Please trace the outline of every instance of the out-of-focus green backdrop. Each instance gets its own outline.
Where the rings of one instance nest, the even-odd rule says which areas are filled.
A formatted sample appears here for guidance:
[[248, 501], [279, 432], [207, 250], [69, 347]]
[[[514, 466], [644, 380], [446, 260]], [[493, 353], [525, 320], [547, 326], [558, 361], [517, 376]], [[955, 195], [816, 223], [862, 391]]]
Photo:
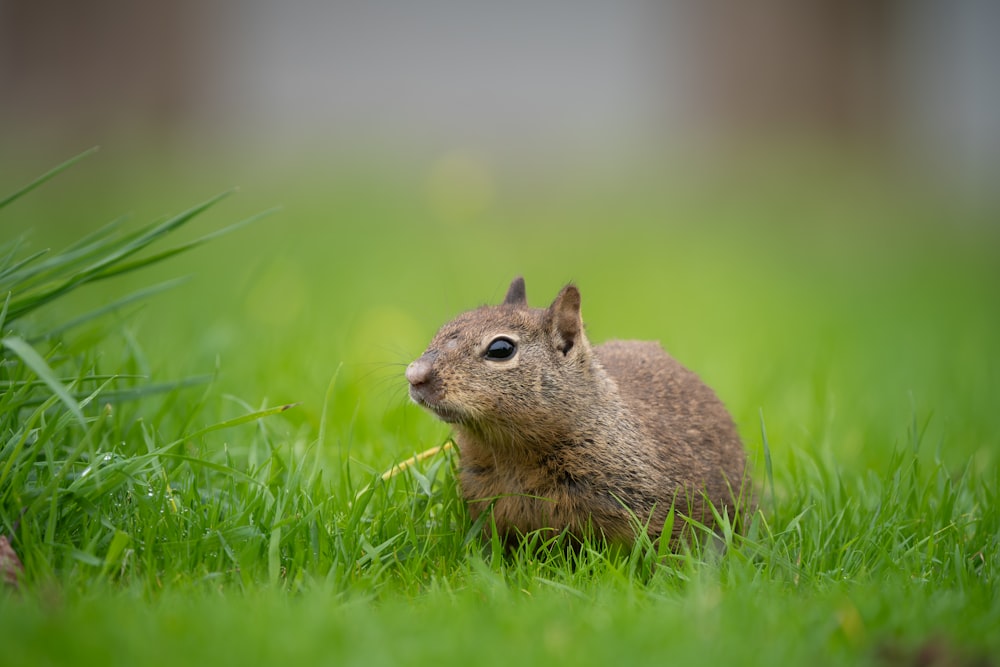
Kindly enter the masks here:
[[[304, 161], [244, 187], [185, 230], [192, 237], [279, 203], [281, 210], [243, 230], [148, 272], [89, 288], [70, 304], [39, 317], [61, 317], [160, 279], [190, 274], [190, 281], [123, 318], [124, 326], [143, 346], [155, 380], [219, 370], [218, 389], [254, 404], [299, 402], [290, 420], [317, 427], [327, 386], [336, 375], [334, 437], [376, 467], [437, 443], [447, 430], [407, 402], [403, 371], [442, 323], [461, 310], [500, 300], [512, 276], [525, 275], [531, 304], [545, 307], [563, 283], [574, 280], [582, 290], [588, 333], [595, 342], [617, 337], [656, 339], [708, 381], [730, 406], [750, 447], [759, 454], [761, 414], [778, 457], [793, 447], [826, 448], [832, 460], [863, 466], [880, 463], [913, 421], [931, 418], [931, 440], [955, 466], [974, 455], [978, 465], [996, 465], [998, 421], [993, 404], [998, 387], [996, 286], [1000, 284], [997, 229], [982, 213], [898, 184], [858, 163], [817, 154], [796, 167], [761, 165], [724, 189], [679, 171], [650, 171], [641, 182], [614, 185], [570, 172], [562, 189], [536, 189], [517, 173], [490, 173], [490, 204], [472, 218], [448, 219], [439, 213], [441, 191], [459, 200], [465, 190], [434, 185], [433, 165], [394, 165], [370, 172], [350, 160]], [[239, 163], [219, 163], [208, 175], [131, 159], [128, 163], [101, 153], [7, 211], [35, 246], [60, 245], [125, 211], [141, 222], [187, 207], [229, 185], [222, 174], [241, 172]], [[111, 355], [124, 343], [116, 333], [104, 343]]]
[[[694, 8], [678, 3], [455, 7], [436, 2], [371, 5], [183, 2], [148, 7], [104, 1], [82, 8], [57, 1], [6, 5], [0, 11], [0, 88], [0, 188], [7, 192], [81, 149], [100, 143], [103, 151], [4, 212], [3, 238], [26, 232], [34, 248], [64, 244], [125, 212], [137, 224], [177, 211], [236, 185], [242, 190], [184, 231], [192, 237], [278, 204], [279, 213], [147, 274], [89, 288], [61, 309], [84, 308], [158, 279], [191, 273], [191, 281], [125, 318], [125, 328], [142, 346], [156, 380], [219, 369], [218, 388], [252, 403], [299, 402], [290, 422], [316, 427], [328, 384], [336, 376], [334, 413], [338, 442], [351, 444], [376, 467], [437, 442], [447, 430], [407, 404], [402, 370], [442, 323], [462, 309], [499, 299], [513, 275], [526, 276], [530, 302], [542, 307], [567, 280], [579, 283], [591, 338], [656, 338], [715, 387], [733, 411], [749, 446], [759, 453], [761, 415], [777, 453], [799, 446], [826, 448], [831, 458], [866, 465], [882, 459], [915, 417], [956, 465], [973, 455], [978, 465], [995, 464], [1000, 224], [995, 187], [1000, 151], [994, 76], [998, 12], [987, 3], [796, 3], [773, 0], [750, 9], [735, 1]], [[110, 356], [125, 343], [113, 337], [104, 342]]]

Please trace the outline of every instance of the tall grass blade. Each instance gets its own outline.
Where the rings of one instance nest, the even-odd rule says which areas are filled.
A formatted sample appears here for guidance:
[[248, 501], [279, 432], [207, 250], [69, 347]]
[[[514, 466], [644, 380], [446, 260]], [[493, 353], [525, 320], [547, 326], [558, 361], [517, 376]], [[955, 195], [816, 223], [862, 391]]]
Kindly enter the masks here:
[[[61, 297], [86, 283], [107, 278], [144, 267], [169, 256], [147, 258], [130, 264], [125, 267], [115, 267], [118, 263], [139, 252], [164, 236], [174, 231], [222, 199], [230, 195], [233, 191], [227, 191], [211, 198], [161, 223], [150, 225], [122, 239], [113, 239], [62, 254], [49, 260], [53, 268], [60, 268], [70, 275], [55, 279], [53, 283], [34, 292], [14, 299], [11, 305], [9, 317], [13, 321]], [[87, 258], [95, 254], [102, 255], [83, 269], [74, 268], [77, 260]]]
[[226, 429], [239, 425], [259, 420], [264, 417], [280, 413], [285, 411], [295, 406], [297, 404], [286, 404], [271, 408], [257, 411], [235, 418], [214, 424], [194, 432], [184, 437], [182, 440], [193, 439], [214, 431]]
[[33, 190], [80, 161], [98, 151], [100, 147], [94, 146], [55, 167], [4, 198], [0, 200], [0, 209], [1, 209]]
[[32, 342], [56, 337], [71, 329], [96, 319], [106, 314], [120, 309], [130, 304], [142, 301], [152, 296], [171, 289], [190, 280], [186, 277], [173, 279], [145, 288], [136, 291], [128, 295], [48, 330], [41, 336], [34, 338]]
[[[122, 260], [135, 254], [159, 239], [181, 227], [198, 215], [230, 195], [235, 191], [231, 190], [216, 195], [201, 203], [161, 223], [149, 226], [136, 237], [123, 244], [113, 252], [84, 270], [83, 274], [90, 279], [106, 278], [121, 272], [109, 269]], [[135, 264], [130, 270], [147, 265], [149, 262]]]
[[3, 332], [6, 321], [7, 314], [11, 298], [11, 294], [12, 293], [8, 292], [4, 300], [3, 306], [0, 310], [0, 335]]
[[[0, 284], [6, 285], [23, 284], [22, 276], [25, 274], [22, 271], [24, 268], [50, 252], [50, 249], [43, 249], [32, 254], [16, 262], [2, 271], [0, 271]], [[16, 248], [11, 252], [16, 252]]]
[[50, 367], [34, 348], [18, 336], [6, 336], [0, 342], [3, 346], [19, 357], [23, 363], [39, 377], [61, 401], [79, 422], [82, 426], [86, 427], [86, 421], [79, 404], [69, 391], [60, 381]]
[[49, 249], [40, 251], [21, 261], [2, 277], [4, 284], [15, 285], [22, 294], [28, 292], [46, 281], [50, 283], [58, 281], [60, 275], [71, 274], [89, 260], [99, 257], [124, 242], [125, 238], [116, 238], [110, 235], [118, 225], [118, 220], [105, 226], [109, 233], [89, 235], [93, 239], [85, 243], [78, 242], [38, 263], [33, 263], [43, 256], [52, 254]]
[[777, 512], [777, 499], [774, 481], [772, 459], [762, 407], [759, 411], [759, 417], [766, 474], [771, 493], [772, 505], [772, 511]]
[[276, 207], [264, 211], [238, 222], [184, 244], [138, 260], [117, 266], [112, 270], [103, 272], [95, 279], [104, 279], [133, 271], [183, 253], [246, 226], [274, 213], [280, 209]]
[[[100, 397], [102, 403], [109, 403], [113, 404], [137, 400], [149, 396], [173, 392], [181, 389], [208, 384], [216, 377], [207, 374], [193, 376], [170, 382], [144, 384], [133, 388], [123, 389], [101, 390]], [[35, 396], [21, 401], [22, 406], [33, 406], [41, 404], [47, 399], [43, 396]], [[76, 401], [83, 401], [91, 394], [77, 393], [70, 393]], [[114, 379], [131, 379], [135, 376], [114, 375]], [[102, 376], [88, 376], [87, 380], [93, 380]]]

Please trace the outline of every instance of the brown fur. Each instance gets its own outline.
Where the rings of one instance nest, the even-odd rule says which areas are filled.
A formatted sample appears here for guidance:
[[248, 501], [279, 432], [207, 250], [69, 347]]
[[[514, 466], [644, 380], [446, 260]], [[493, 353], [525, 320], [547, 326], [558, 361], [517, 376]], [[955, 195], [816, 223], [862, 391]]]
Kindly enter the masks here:
[[[578, 537], [593, 527], [611, 541], [633, 541], [635, 518], [648, 525], [649, 536], [658, 538], [670, 508], [704, 523], [714, 523], [702, 500], [706, 496], [720, 512], [732, 512], [741, 495], [745, 474], [745, 452], [730, 416], [713, 391], [653, 342], [613, 341], [594, 347], [587, 341], [580, 314], [580, 292], [572, 285], [565, 287], [548, 309], [531, 309], [527, 304], [523, 279], [514, 279], [503, 304], [466, 312], [442, 327], [423, 355], [406, 369], [412, 399], [452, 425], [460, 452], [460, 486], [474, 518], [492, 505], [498, 531], [511, 538], [542, 527], [568, 531]], [[509, 360], [487, 359], [486, 347], [500, 335], [517, 344], [516, 354]], [[674, 524], [675, 539], [685, 523], [679, 519]]]

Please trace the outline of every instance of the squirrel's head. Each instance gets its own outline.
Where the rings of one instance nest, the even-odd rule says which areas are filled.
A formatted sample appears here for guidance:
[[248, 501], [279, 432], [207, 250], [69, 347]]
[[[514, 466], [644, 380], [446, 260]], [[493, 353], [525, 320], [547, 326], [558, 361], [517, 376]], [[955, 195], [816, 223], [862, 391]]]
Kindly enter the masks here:
[[441, 328], [422, 356], [408, 366], [406, 372], [411, 398], [444, 421], [479, 431], [501, 434], [508, 427], [514, 431], [506, 435], [513, 438], [529, 424], [544, 428], [561, 415], [567, 415], [566, 406], [577, 404], [593, 371], [593, 353], [585, 335], [580, 310], [580, 293], [574, 285], [565, 286], [547, 309], [533, 309], [527, 304], [524, 280], [519, 277], [513, 280], [503, 302], [497, 306], [486, 306], [462, 314]]

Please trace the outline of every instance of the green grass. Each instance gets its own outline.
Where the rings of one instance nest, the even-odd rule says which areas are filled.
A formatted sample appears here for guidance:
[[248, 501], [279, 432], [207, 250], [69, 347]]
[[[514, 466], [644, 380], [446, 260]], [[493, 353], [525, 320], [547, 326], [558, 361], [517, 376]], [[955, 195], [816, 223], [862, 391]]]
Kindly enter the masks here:
[[[120, 212], [94, 193], [94, 174], [121, 182], [123, 205], [144, 210], [183, 193], [210, 203], [198, 182], [171, 175], [172, 188], [111, 165], [80, 166], [0, 209], [30, 240], [1, 253], [0, 285], [11, 294], [4, 315], [0, 410], [0, 528], [25, 564], [19, 591], [0, 591], [4, 661], [10, 664], [246, 662], [377, 664], [448, 662], [507, 664], [674, 662], [685, 664], [852, 664], [980, 664], [1000, 653], [1000, 471], [998, 230], [979, 214], [912, 191], [855, 178], [846, 166], [777, 169], [738, 187], [663, 189], [656, 177], [623, 190], [582, 186], [543, 196], [510, 174], [491, 208], [467, 222], [437, 218], [422, 189], [425, 175], [400, 167], [372, 174], [339, 167], [334, 179], [315, 166], [252, 192], [136, 229], [126, 222], [75, 246], [81, 209], [89, 232]], [[750, 453], [761, 504], [745, 535], [727, 535], [728, 548], [667, 553], [643, 542], [629, 553], [612, 553], [592, 543], [573, 555], [545, 541], [507, 556], [478, 540], [456, 489], [453, 454], [435, 456], [383, 483], [377, 476], [391, 465], [446, 440], [448, 428], [407, 403], [401, 365], [417, 356], [437, 326], [462, 309], [500, 298], [511, 276], [527, 276], [529, 301], [541, 306], [570, 278], [581, 286], [590, 337], [656, 338], [715, 387], [733, 412]], [[218, 240], [214, 232], [277, 201], [284, 211]], [[7, 271], [51, 241], [71, 247]]]

